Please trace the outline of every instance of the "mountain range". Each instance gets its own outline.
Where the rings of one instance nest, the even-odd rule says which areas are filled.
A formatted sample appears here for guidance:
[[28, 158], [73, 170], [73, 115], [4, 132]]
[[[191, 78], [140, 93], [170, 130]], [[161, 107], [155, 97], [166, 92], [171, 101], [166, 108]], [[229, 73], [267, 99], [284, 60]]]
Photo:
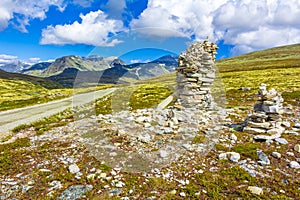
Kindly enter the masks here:
[[22, 62], [8, 64], [0, 66], [0, 69], [9, 72], [15, 72], [23, 74], [46, 78], [56, 82], [66, 87], [73, 87], [76, 80], [76, 84], [81, 84], [92, 85], [100, 83], [124, 83], [129, 81], [127, 80], [138, 80], [145, 79], [160, 75], [174, 71], [177, 66], [177, 56], [167, 55], [150, 62], [144, 63], [137, 63], [128, 65], [117, 57], [109, 57], [105, 58], [100, 56], [95, 56], [83, 57], [71, 55], [72, 56], [66, 56], [59, 58], [52, 62], [41, 62], [31, 66], [20, 63]]

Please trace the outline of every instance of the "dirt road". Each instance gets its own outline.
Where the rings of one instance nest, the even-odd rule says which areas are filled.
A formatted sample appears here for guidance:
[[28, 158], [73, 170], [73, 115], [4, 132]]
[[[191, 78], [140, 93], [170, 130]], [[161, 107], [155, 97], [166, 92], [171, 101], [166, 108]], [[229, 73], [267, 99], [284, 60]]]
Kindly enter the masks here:
[[19, 125], [31, 123], [38, 120], [52, 115], [62, 111], [68, 108], [79, 106], [93, 101], [96, 99], [100, 98], [109, 94], [116, 90], [115, 88], [110, 88], [108, 89], [102, 90], [81, 94], [77, 94], [71, 97], [65, 99], [49, 102], [44, 104], [40, 104], [28, 107], [22, 108], [1, 112], [0, 113], [0, 134], [8, 131]]

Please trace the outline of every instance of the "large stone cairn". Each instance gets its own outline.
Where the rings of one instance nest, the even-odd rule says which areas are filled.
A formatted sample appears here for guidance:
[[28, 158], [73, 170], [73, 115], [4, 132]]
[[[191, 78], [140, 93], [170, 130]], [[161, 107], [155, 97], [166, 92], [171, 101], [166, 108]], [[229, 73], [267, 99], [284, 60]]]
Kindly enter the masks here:
[[253, 134], [258, 135], [253, 139], [275, 139], [279, 137], [285, 130], [282, 126], [282, 121], [283, 105], [282, 107], [283, 100], [282, 96], [273, 88], [267, 91], [266, 84], [261, 84], [257, 97], [258, 98], [256, 103], [254, 106], [254, 113], [250, 114], [246, 120], [248, 126], [244, 128], [244, 131]]
[[177, 76], [176, 80], [177, 84], [177, 89], [176, 89], [178, 101], [184, 107], [189, 108], [194, 107], [202, 109], [211, 108], [213, 100], [210, 90], [213, 84], [215, 76], [215, 67], [214, 63], [216, 51], [218, 48], [214, 43], [210, 42], [207, 39], [202, 42], [197, 43], [193, 44], [184, 52], [179, 56], [178, 61]]

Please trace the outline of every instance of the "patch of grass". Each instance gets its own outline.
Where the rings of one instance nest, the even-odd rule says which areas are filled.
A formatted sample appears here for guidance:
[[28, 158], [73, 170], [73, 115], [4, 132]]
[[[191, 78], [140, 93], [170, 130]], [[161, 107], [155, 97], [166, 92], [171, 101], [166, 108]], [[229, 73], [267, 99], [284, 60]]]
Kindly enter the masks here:
[[157, 105], [163, 100], [172, 94], [173, 92], [172, 88], [169, 87], [163, 84], [146, 84], [144, 85], [140, 85], [132, 94], [130, 98], [130, 106], [134, 109], [138, 109], [155, 107]]
[[236, 152], [243, 156], [247, 158], [251, 158], [252, 160], [256, 160], [258, 159], [256, 150], [259, 148], [261, 148], [259, 144], [255, 143], [248, 143], [244, 142], [246, 143], [240, 144], [235, 145], [232, 149], [232, 151]]
[[27, 138], [18, 138], [20, 139], [16, 139], [14, 142], [6, 144], [0, 145], [0, 174], [5, 174], [9, 172], [7, 171], [13, 171], [18, 170], [18, 165], [14, 164], [18, 161], [22, 161], [22, 151], [14, 151], [21, 148], [30, 146], [30, 140]]
[[204, 135], [198, 135], [194, 137], [192, 141], [193, 144], [205, 143], [207, 140], [206, 136]]
[[207, 172], [202, 174], [198, 174], [194, 175], [196, 185], [198, 185], [198, 188], [204, 188], [207, 192], [207, 196], [212, 199], [216, 199], [233, 198], [238, 196], [241, 197], [245, 197], [249, 198], [250, 197], [254, 198], [255, 196], [250, 194], [243, 189], [237, 189], [239, 185], [243, 185], [246, 180], [248, 185], [255, 185], [259, 183], [259, 182], [256, 178], [252, 177], [240, 167], [236, 166], [231, 168], [225, 168], [217, 173]]

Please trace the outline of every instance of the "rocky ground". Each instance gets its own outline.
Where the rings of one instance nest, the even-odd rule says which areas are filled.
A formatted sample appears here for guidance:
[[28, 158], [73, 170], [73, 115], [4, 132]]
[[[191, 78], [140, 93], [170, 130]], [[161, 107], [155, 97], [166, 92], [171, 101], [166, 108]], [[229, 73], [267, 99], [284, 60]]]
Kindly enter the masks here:
[[[283, 116], [285, 131], [278, 138], [261, 141], [254, 140], [255, 134], [237, 131], [242, 127], [238, 122], [243, 122], [247, 114], [247, 110], [232, 109], [212, 111], [203, 113], [192, 110], [183, 110], [176, 108], [163, 110], [143, 109], [131, 112], [127, 111], [112, 114], [95, 116], [87, 116], [81, 115], [82, 119], [47, 131], [39, 136], [34, 129], [22, 130], [0, 146], [1, 153], [0, 158], [0, 199], [225, 199], [300, 199], [300, 139], [300, 107], [288, 105]], [[226, 118], [220, 117], [224, 112], [228, 113]], [[200, 123], [200, 128], [194, 125]]]

